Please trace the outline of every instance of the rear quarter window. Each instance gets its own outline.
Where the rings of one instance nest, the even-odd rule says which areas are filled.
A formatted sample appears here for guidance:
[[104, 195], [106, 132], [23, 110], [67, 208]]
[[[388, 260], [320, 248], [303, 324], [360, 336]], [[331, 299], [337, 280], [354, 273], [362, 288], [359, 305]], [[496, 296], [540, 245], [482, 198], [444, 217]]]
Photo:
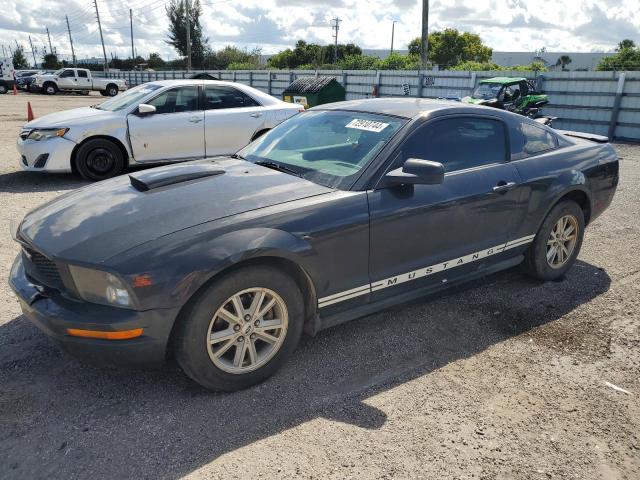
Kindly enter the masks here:
[[545, 128], [532, 123], [522, 122], [518, 128], [520, 134], [518, 140], [519, 144], [517, 149], [514, 149], [514, 153], [519, 152], [521, 158], [539, 154], [548, 151], [558, 148], [558, 140], [556, 135]]

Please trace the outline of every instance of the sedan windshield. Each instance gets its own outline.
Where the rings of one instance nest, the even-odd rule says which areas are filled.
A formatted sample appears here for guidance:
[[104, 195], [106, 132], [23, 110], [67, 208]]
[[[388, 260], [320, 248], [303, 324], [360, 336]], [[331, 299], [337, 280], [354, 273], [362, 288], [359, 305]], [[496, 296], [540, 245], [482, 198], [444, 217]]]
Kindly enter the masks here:
[[487, 100], [492, 99], [497, 97], [502, 85], [498, 84], [493, 84], [481, 83], [474, 91], [471, 98], [478, 99], [482, 99]]
[[395, 117], [359, 112], [337, 111], [319, 111], [306, 112], [289, 119], [250, 144], [239, 152], [238, 156], [249, 161], [296, 175], [322, 185], [340, 189], [349, 189], [363, 170], [406, 121]]
[[142, 99], [152, 92], [162, 87], [161, 85], [149, 84], [142, 84], [126, 91], [96, 106], [97, 109], [109, 111], [119, 111], [127, 109], [132, 106], [140, 103]]

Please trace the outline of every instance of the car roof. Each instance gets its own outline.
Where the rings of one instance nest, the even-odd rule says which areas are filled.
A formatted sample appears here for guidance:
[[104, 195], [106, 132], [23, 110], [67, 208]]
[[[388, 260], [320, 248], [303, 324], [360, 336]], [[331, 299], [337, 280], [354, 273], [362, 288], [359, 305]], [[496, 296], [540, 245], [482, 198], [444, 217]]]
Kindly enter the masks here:
[[389, 97], [385, 98], [365, 99], [347, 101], [325, 104], [315, 107], [309, 110], [344, 110], [383, 114], [409, 118], [414, 118], [434, 111], [455, 109], [456, 113], [463, 113], [467, 112], [478, 113], [478, 108], [489, 110], [492, 114], [502, 112], [497, 109], [467, 104], [451, 100], [407, 97]]
[[500, 84], [515, 83], [523, 81], [526, 81], [527, 79], [523, 77], [492, 77], [494, 78], [484, 79], [479, 82], [482, 83], [495, 83]]

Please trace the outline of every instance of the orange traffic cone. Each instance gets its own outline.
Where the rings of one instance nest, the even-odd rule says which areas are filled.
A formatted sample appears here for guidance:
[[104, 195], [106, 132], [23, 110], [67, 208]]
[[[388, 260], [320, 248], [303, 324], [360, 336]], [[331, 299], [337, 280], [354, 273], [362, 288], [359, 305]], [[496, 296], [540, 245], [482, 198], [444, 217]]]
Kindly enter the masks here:
[[27, 121], [31, 121], [35, 118], [34, 116], [30, 102], [28, 102], [27, 107]]

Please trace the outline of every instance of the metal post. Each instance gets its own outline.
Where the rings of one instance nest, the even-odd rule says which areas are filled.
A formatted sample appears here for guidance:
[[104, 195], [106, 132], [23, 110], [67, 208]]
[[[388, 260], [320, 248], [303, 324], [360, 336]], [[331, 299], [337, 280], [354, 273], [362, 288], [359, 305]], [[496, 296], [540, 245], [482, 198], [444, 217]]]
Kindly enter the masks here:
[[[34, 63], [34, 68], [37, 68], [37, 63], [35, 55], [35, 53], [32, 41], [30, 35], [29, 36], [29, 40], [32, 52]], [[17, 45], [17, 42], [16, 43]]]
[[272, 86], [271, 71], [269, 71], [267, 72], [268, 76], [268, 94], [271, 95], [272, 93]]
[[253, 73], [251, 70], [249, 73], [249, 86], [253, 86]]
[[132, 64], [135, 65], [135, 59], [134, 40], [133, 32], [132, 13], [132, 9], [129, 9], [130, 17], [130, 33], [131, 39], [132, 59]]
[[626, 74], [624, 73], [619, 73], [618, 82], [616, 93], [613, 106], [609, 125], [608, 134], [609, 140], [613, 140], [615, 138], [615, 134], [621, 102], [623, 94]]
[[421, 44], [421, 49], [420, 54], [421, 62], [421, 68], [426, 70], [428, 58], [428, 26], [429, 4], [429, 0], [422, 0], [422, 21]]
[[394, 35], [395, 25], [396, 21], [394, 20], [392, 23], [392, 31], [391, 40], [390, 55], [394, 54], [393, 53], [394, 43]]
[[54, 53], [51, 42], [50, 35], [48, 27], [46, 27], [46, 34], [47, 32], [48, 41], [49, 45], [50, 53]]
[[421, 73], [418, 76], [418, 83], [417, 96], [418, 98], [422, 98], [423, 96], [423, 90], [425, 74]]
[[188, 72], [192, 69], [191, 58], [191, 34], [190, 15], [189, 0], [185, 0], [186, 21], [187, 47], [187, 70]]
[[74, 49], [71, 33], [69, 23], [68, 17], [69, 16], [65, 15], [68, 31], [71, 48], [72, 56], [74, 67], [77, 67], [77, 64]]
[[98, 6], [97, 4], [97, 0], [94, 0], [94, 4], [96, 12], [97, 21], [98, 21], [99, 30], [101, 41], [103, 51], [104, 63], [104, 71], [107, 72], [108, 70], [108, 62], [106, 54], [106, 51], [104, 43], [103, 36], [100, 19], [99, 14]]

